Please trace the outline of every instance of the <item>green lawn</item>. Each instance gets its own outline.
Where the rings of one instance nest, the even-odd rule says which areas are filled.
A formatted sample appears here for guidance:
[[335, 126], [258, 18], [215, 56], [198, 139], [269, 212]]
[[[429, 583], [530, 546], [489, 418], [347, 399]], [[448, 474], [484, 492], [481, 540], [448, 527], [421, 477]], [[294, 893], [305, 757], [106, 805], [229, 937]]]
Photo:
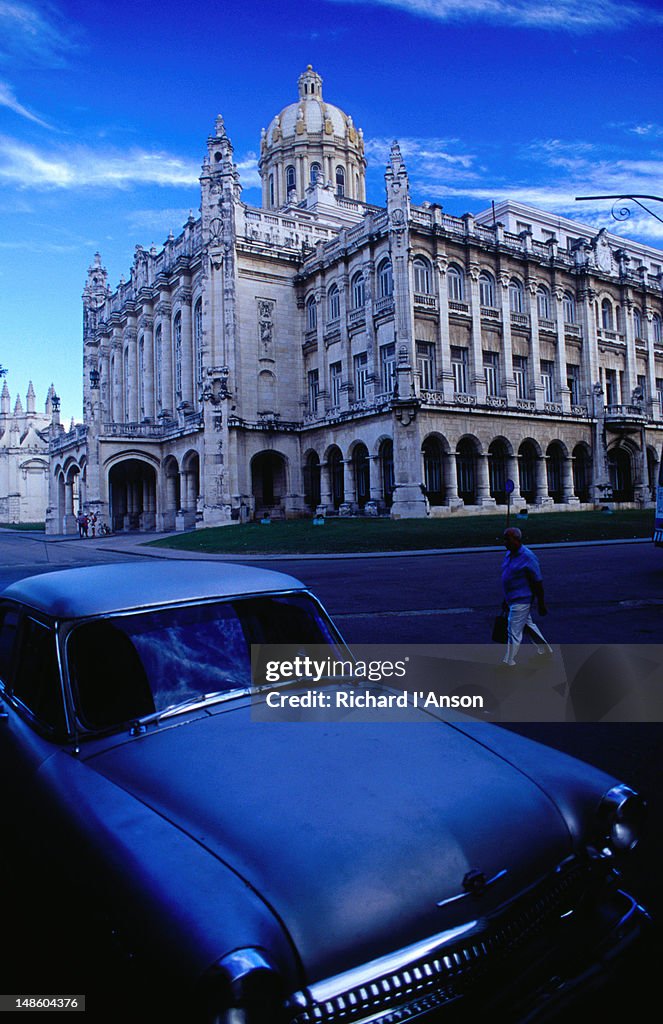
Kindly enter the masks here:
[[45, 522], [26, 522], [24, 523], [0, 523], [0, 527], [19, 531], [36, 531], [45, 532]]
[[[326, 553], [478, 547], [499, 544], [506, 524], [506, 515], [450, 516], [444, 519], [398, 520], [361, 518], [353, 519], [331, 518], [322, 526], [314, 526], [311, 520], [294, 520], [263, 525], [258, 523], [198, 530], [150, 543], [156, 546], [213, 553]], [[511, 523], [521, 528], [526, 543], [650, 537], [653, 529], [653, 511], [630, 510], [615, 512], [539, 513], [523, 519], [512, 516]]]

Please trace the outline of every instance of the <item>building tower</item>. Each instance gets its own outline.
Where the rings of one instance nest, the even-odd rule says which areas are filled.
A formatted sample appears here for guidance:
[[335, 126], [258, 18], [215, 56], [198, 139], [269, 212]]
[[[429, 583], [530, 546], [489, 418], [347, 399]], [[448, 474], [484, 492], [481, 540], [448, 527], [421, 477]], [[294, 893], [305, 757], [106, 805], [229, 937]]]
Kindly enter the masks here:
[[352, 118], [337, 107], [324, 101], [322, 93], [322, 79], [309, 64], [298, 80], [299, 99], [282, 110], [262, 132], [259, 168], [262, 181], [262, 206], [269, 210], [304, 201], [306, 188], [316, 180], [332, 185], [337, 194], [364, 202], [366, 197], [363, 131], [355, 128]]

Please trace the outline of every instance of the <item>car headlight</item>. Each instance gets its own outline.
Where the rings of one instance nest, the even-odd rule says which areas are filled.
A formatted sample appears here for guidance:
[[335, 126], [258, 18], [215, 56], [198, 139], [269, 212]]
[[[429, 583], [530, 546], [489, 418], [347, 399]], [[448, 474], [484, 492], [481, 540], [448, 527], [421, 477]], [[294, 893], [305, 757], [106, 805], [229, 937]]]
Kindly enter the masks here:
[[623, 784], [618, 784], [606, 792], [599, 807], [599, 823], [601, 834], [601, 841], [614, 853], [622, 853], [633, 849], [638, 843], [646, 814], [646, 803], [634, 790]]
[[198, 992], [202, 1020], [207, 1024], [264, 1024], [268, 1021], [278, 1024], [283, 1014], [284, 998], [280, 976], [263, 951], [251, 948], [237, 950], [220, 960], [206, 973]]

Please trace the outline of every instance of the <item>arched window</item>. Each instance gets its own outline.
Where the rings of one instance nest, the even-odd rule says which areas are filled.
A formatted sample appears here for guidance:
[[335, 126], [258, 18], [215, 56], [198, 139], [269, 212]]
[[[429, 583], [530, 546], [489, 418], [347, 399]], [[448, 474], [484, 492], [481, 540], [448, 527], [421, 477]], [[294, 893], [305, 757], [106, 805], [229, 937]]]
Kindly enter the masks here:
[[310, 182], [314, 183], [320, 178], [321, 174], [321, 166], [318, 162], [313, 162], [310, 167]]
[[443, 504], [445, 498], [443, 450], [439, 439], [435, 437], [427, 437], [423, 443], [422, 450], [424, 469], [424, 485], [426, 489], [426, 495], [430, 505], [438, 506]]
[[636, 338], [642, 338], [642, 318], [641, 311], [636, 307], [633, 312], [633, 323], [634, 333]]
[[607, 299], [603, 299], [601, 306], [601, 323], [604, 330], [614, 330], [613, 308], [611, 302]]
[[310, 295], [306, 302], [306, 314], [307, 330], [315, 330], [317, 326], [317, 303], [314, 295]]
[[344, 500], [344, 473], [342, 453], [337, 447], [333, 447], [330, 451], [327, 458], [329, 481], [333, 507], [337, 509]]
[[482, 307], [495, 308], [495, 284], [494, 279], [490, 273], [485, 271], [480, 274], [479, 281], [480, 303]]
[[576, 320], [575, 298], [571, 293], [565, 292], [563, 296], [562, 303], [563, 314], [564, 322], [568, 324], [574, 324]]
[[365, 304], [365, 284], [363, 274], [362, 272], [358, 272], [352, 279], [351, 285], [353, 309], [361, 309]]
[[393, 295], [393, 271], [390, 259], [385, 259], [379, 264], [378, 271], [378, 282], [380, 298], [386, 298]]
[[175, 317], [173, 326], [174, 330], [175, 375], [175, 393], [178, 400], [182, 400], [182, 323], [181, 314], [179, 311]]
[[341, 165], [336, 168], [335, 180], [336, 186], [336, 196], [345, 196], [345, 170]]
[[116, 369], [115, 356], [112, 356], [110, 362], [110, 388], [109, 399], [111, 419], [112, 423], [116, 421], [115, 396]]
[[288, 195], [291, 190], [296, 188], [296, 175], [295, 166], [289, 165], [286, 169], [286, 190]]
[[654, 314], [652, 321], [652, 334], [654, 342], [659, 343], [663, 342], [663, 330], [661, 317], [657, 314]]
[[512, 278], [509, 284], [509, 299], [511, 312], [522, 313], [524, 305], [524, 291], [522, 283], [517, 278]]
[[334, 321], [340, 317], [340, 297], [338, 288], [336, 284], [332, 284], [328, 292], [328, 321]]
[[416, 257], [413, 262], [414, 280], [414, 289], [417, 294], [431, 294], [431, 270], [430, 263], [424, 257]]
[[550, 319], [550, 294], [548, 290], [545, 286], [540, 286], [537, 290], [536, 296], [537, 302], [537, 311], [539, 319]]
[[319, 456], [314, 452], [310, 452], [307, 457], [304, 468], [304, 488], [305, 502], [309, 508], [314, 509], [320, 504], [321, 496], [321, 469]]
[[464, 301], [464, 275], [462, 269], [455, 265], [451, 265], [448, 270], [448, 292], [450, 300], [460, 302]]
[[202, 305], [202, 299], [198, 299], [195, 305], [194, 312], [194, 341], [195, 363], [196, 382], [200, 385], [203, 379], [203, 328]]
[[274, 175], [270, 173], [269, 178], [269, 201], [271, 206], [275, 206], [275, 196], [274, 179]]
[[154, 336], [155, 372], [155, 395], [157, 411], [161, 411], [163, 404], [162, 375], [163, 362], [162, 343], [162, 328], [160, 323], [156, 328]]

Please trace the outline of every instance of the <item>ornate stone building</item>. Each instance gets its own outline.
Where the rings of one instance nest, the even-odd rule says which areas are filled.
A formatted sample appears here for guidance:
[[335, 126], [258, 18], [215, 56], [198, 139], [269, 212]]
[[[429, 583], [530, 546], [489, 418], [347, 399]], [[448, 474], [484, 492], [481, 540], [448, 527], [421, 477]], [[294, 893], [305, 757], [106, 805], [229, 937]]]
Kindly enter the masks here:
[[44, 413], [37, 412], [35, 392], [31, 381], [26, 395], [25, 409], [18, 395], [12, 409], [9, 388], [5, 382], [0, 397], [0, 523], [28, 523], [44, 521], [48, 503], [49, 489], [49, 434], [55, 395], [52, 385], [48, 391]]
[[260, 514], [296, 516], [317, 510], [389, 512], [394, 516], [446, 515], [459, 509], [486, 510], [505, 504], [508, 479], [514, 482], [512, 504], [561, 509], [606, 502], [649, 503], [663, 442], [662, 252], [517, 203], [503, 203], [479, 215], [449, 216], [439, 204], [412, 204], [406, 167], [395, 143], [385, 173], [385, 205], [366, 204], [363, 136], [347, 114], [323, 100], [321, 78], [309, 67], [299, 78], [299, 98], [272, 120], [261, 141], [262, 208], [243, 204], [233, 149], [220, 116], [208, 141], [200, 182], [202, 207], [160, 251], [137, 246], [129, 278], [112, 292], [98, 254], [90, 268], [84, 291], [84, 427], [52, 439], [50, 529], [74, 529], [71, 495], [78, 484], [83, 504], [117, 529], [168, 529], [236, 522]]

